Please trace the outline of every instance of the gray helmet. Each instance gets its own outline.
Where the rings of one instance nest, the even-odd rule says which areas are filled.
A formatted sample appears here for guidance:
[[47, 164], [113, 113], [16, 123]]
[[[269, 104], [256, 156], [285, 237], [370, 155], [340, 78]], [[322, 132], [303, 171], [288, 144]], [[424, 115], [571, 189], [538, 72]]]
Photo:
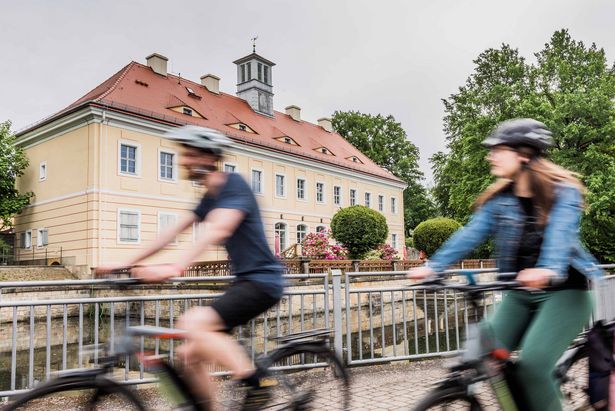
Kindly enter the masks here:
[[232, 146], [232, 141], [222, 133], [213, 129], [196, 126], [189, 125], [171, 130], [165, 134], [166, 138], [188, 146], [203, 150], [208, 151], [217, 156], [223, 156], [226, 151]]
[[552, 133], [544, 123], [530, 118], [519, 118], [505, 121], [499, 124], [493, 132], [481, 143], [486, 147], [490, 148], [499, 145], [504, 145], [512, 147], [527, 146], [535, 149], [542, 154], [545, 150], [553, 145]]

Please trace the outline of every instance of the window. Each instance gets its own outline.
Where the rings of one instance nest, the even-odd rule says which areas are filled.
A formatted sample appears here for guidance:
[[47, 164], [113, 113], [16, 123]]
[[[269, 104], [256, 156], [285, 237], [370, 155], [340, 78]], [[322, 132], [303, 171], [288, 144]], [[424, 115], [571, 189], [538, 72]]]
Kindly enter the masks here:
[[140, 240], [140, 212], [133, 210], [119, 210], [118, 225], [119, 226], [118, 233], [118, 242], [134, 243], [138, 243]]
[[366, 192], [365, 195], [365, 206], [369, 208], [371, 203], [371, 193]]
[[[177, 214], [173, 213], [159, 212], [158, 217], [158, 234], [163, 232], [170, 227], [175, 226], [177, 222], [178, 218]], [[177, 244], [177, 238], [175, 238], [171, 244]]]
[[397, 234], [392, 234], [391, 242], [391, 246], [396, 249], [398, 247], [397, 240]]
[[175, 159], [175, 153], [166, 151], [159, 150], [159, 177], [161, 180], [174, 181], [176, 180]]
[[37, 247], [43, 247], [48, 245], [48, 230], [44, 228], [39, 228], [37, 234]]
[[356, 205], [356, 191], [355, 189], [351, 189], [350, 192], [350, 206], [352, 206]]
[[270, 84], [269, 77], [269, 66], [266, 66], [266, 64], [263, 68], [263, 77], [264, 81], [266, 84]]
[[303, 224], [299, 224], [301, 225], [297, 225], [296, 230], [296, 241], [299, 245], [302, 242], [307, 233], [307, 226]]
[[383, 195], [379, 195], [378, 198], [378, 210], [381, 212], [383, 212], [384, 208], [384, 197]]
[[46, 162], [41, 162], [39, 166], [39, 181], [42, 181], [46, 180], [47, 172], [47, 166]]
[[284, 142], [288, 144], [292, 144], [292, 139], [288, 137], [284, 137]]
[[263, 79], [262, 77], [263, 67], [262, 63], [257, 63], [257, 77], [259, 81], [262, 81]]
[[339, 186], [334, 186], [333, 190], [334, 198], [334, 204], [336, 205], [340, 205], [341, 203], [341, 187]]
[[316, 228], [316, 232], [318, 233], [326, 231], [326, 227], [324, 226], [317, 226]]
[[276, 184], [276, 196], [280, 197], [284, 197], [285, 195], [285, 177], [284, 175], [276, 174], [275, 178]]
[[324, 202], [324, 183], [316, 183], [316, 201], [321, 203]]
[[252, 191], [257, 194], [261, 194], [263, 193], [262, 188], [262, 171], [258, 170], [252, 170], [252, 176], [251, 183]]
[[244, 124], [238, 124], [238, 127], [240, 131], [247, 131], [247, 126]]
[[229, 173], [234, 173], [236, 169], [236, 165], [231, 164], [227, 163], [225, 163], [224, 166], [224, 172]]
[[136, 144], [120, 143], [119, 164], [120, 173], [126, 175], [138, 176], [139, 174], [140, 159], [139, 156], [139, 146]]
[[193, 114], [193, 110], [191, 108], [187, 107], [183, 107], [183, 114], [189, 115], [192, 116]]
[[249, 62], [245, 64], [246, 68], [246, 79], [247, 81], [251, 80], [251, 63]]
[[275, 225], [276, 247], [276, 254], [278, 254], [286, 248], [286, 224], [282, 223], [276, 223]]
[[304, 200], [306, 199], [305, 186], [305, 179], [297, 179], [297, 199]]
[[21, 233], [20, 238], [20, 244], [21, 248], [30, 248], [32, 244], [32, 233], [31, 229]]
[[241, 74], [241, 78], [240, 80], [242, 83], [246, 81], [246, 69], [245, 65], [241, 65], [240, 68]]
[[391, 198], [391, 213], [395, 214], [397, 213], [396, 198], [392, 197], [394, 198]]

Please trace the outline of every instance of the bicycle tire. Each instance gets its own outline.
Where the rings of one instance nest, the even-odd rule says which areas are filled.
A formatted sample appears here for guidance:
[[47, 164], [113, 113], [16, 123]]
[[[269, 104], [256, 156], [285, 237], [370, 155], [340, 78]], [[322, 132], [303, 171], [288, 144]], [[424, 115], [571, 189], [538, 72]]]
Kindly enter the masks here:
[[[301, 344], [295, 346], [285, 347], [272, 353], [269, 358], [274, 369], [278, 367], [291, 366], [302, 369], [300, 373], [286, 370], [270, 371], [271, 376], [277, 380], [277, 387], [273, 392], [272, 406], [274, 410], [276, 404], [285, 404], [288, 410], [288, 403], [291, 401], [293, 410], [325, 409], [330, 410], [350, 410], [350, 377], [341, 360], [326, 346], [318, 344]], [[326, 363], [325, 367], [312, 368], [307, 370], [301, 366]], [[306, 372], [313, 374], [306, 376]]]
[[[104, 407], [99, 409], [109, 409], [109, 404], [105, 404], [104, 401], [110, 401], [115, 402], [119, 399], [123, 400], [122, 404], [127, 404], [137, 411], [147, 411], [141, 402], [128, 387], [119, 384], [109, 379], [99, 377], [95, 379], [71, 378], [62, 378], [48, 382], [20, 396], [6, 406], [2, 411], [35, 410], [56, 410], [60, 411], [85, 409], [89, 411], [97, 409], [95, 405], [99, 404]], [[74, 394], [75, 391], [83, 391], [86, 390], [94, 390], [93, 395], [79, 396]], [[83, 403], [86, 408], [78, 408]], [[54, 401], [53, 395], [59, 395]]]
[[[475, 397], [469, 395], [459, 387], [449, 387], [447, 388], [437, 388], [431, 392], [416, 405], [412, 409], [413, 411], [442, 410], [452, 409], [459, 410], [480, 411], [483, 409], [478, 401]], [[454, 408], [448, 408], [453, 404]], [[447, 407], [446, 408], [438, 407], [439, 406]]]
[[563, 377], [560, 382], [560, 390], [568, 409], [575, 411], [585, 411], [594, 410], [590, 402], [588, 393], [589, 379], [589, 375], [588, 352], [585, 346], [581, 346], [574, 354], [571, 360], [567, 363], [567, 367], [563, 372]]

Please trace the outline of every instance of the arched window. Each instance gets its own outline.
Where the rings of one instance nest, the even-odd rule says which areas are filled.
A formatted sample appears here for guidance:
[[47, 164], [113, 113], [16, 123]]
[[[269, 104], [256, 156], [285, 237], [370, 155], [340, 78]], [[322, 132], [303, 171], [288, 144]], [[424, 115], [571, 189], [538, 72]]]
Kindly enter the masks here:
[[276, 253], [278, 254], [286, 248], [286, 224], [284, 223], [276, 223], [275, 225], [275, 229]]
[[324, 226], [318, 226], [317, 225], [316, 230], [317, 233], [322, 232], [326, 230], [326, 227]]
[[302, 242], [307, 233], [307, 226], [303, 224], [299, 224], [301, 225], [297, 225], [296, 230], [296, 241], [299, 245]]

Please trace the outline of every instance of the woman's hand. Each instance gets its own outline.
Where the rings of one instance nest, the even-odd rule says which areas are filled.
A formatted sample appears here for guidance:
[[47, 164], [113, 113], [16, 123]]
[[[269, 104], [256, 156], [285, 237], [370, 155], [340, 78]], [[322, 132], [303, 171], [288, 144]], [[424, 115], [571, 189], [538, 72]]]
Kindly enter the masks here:
[[153, 283], [164, 282], [173, 277], [182, 276], [183, 268], [175, 264], [161, 264], [159, 265], [153, 265], [136, 267], [131, 270], [132, 277], [141, 279], [144, 282]]
[[522, 285], [531, 288], [543, 288], [547, 286], [551, 277], [558, 276], [553, 270], [541, 268], [531, 268], [520, 271], [516, 278]]
[[407, 277], [410, 279], [415, 280], [423, 280], [428, 277], [432, 276], [437, 274], [430, 268], [428, 267], [418, 267], [412, 269], [407, 273]]

